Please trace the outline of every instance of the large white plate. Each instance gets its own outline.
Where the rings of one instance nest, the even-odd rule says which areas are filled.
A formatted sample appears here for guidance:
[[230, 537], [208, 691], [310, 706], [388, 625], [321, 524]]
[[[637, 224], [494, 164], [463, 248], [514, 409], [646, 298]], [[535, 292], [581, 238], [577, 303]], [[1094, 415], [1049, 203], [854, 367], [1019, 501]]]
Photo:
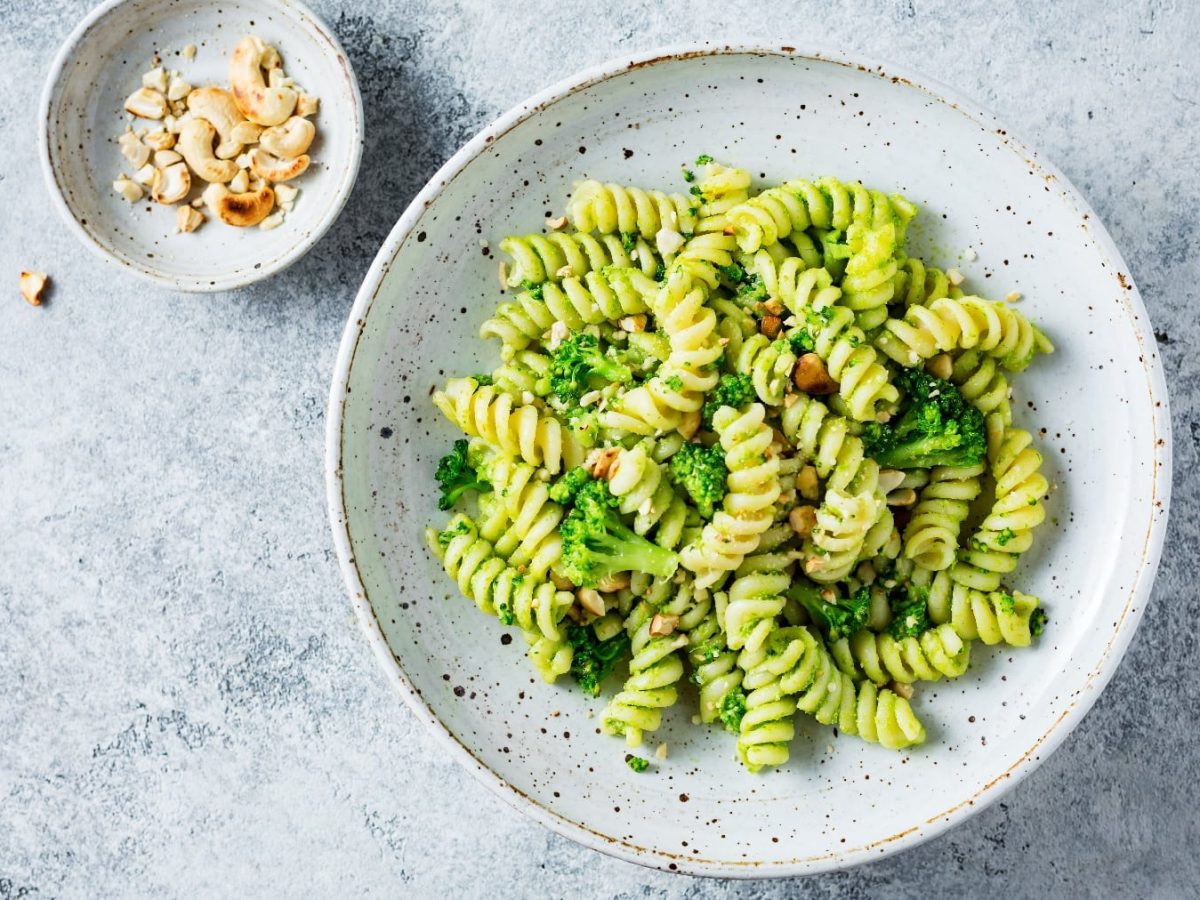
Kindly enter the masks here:
[[[695, 47], [614, 61], [551, 88], [501, 117], [454, 156], [412, 203], [382, 248], [355, 302], [338, 359], [328, 413], [328, 497], [337, 550], [356, 610], [380, 660], [414, 712], [444, 738], [447, 751], [513, 805], [583, 845], [671, 871], [738, 876], [802, 874], [859, 863], [925, 840], [994, 800], [1052, 752], [1093, 703], [1122, 656], [1148, 598], [1164, 535], [1170, 480], [1170, 433], [1165, 384], [1143, 304], [1110, 237], [1073, 186], [1001, 125], [947, 88], [894, 67], [793, 50]], [[828, 173], [906, 194], [922, 207], [912, 243], [942, 265], [959, 265], [975, 289], [995, 297], [1022, 291], [1022, 310], [1041, 323], [1060, 348], [1015, 380], [1017, 421], [1041, 434], [1052, 492], [1048, 520], [1012, 581], [1043, 598], [1052, 623], [1033, 649], [976, 648], [970, 673], [955, 682], [919, 686], [916, 706], [930, 733], [927, 745], [896, 754], [802, 721], [789, 766], [766, 775], [750, 775], [734, 760], [730, 736], [690, 724], [694, 701], [687, 692], [651, 745], [668, 741], [670, 758], [650, 775], [627, 769], [622, 742], [598, 734], [598, 708], [565, 682], [554, 688], [534, 680], [519, 638], [502, 645], [503, 630], [460, 597], [421, 542], [424, 524], [445, 519], [435, 508], [433, 466], [456, 434], [428, 400], [447, 375], [492, 368], [497, 350], [474, 336], [498, 299], [497, 260], [479, 241], [538, 229], [548, 211], [561, 212], [573, 182], [584, 176], [679, 189], [679, 165], [702, 152], [747, 168], [766, 181]]]

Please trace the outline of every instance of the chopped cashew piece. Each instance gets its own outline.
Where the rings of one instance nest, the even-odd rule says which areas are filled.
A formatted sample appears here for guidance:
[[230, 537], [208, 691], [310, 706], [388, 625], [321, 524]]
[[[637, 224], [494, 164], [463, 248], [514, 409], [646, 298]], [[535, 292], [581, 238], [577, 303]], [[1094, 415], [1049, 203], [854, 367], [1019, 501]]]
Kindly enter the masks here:
[[141, 79], [143, 87], [151, 89], [161, 94], [166, 92], [168, 88], [168, 76], [164, 68], [160, 65], [144, 73]]
[[801, 468], [796, 477], [796, 488], [804, 499], [816, 501], [819, 495], [818, 474], [814, 466], [810, 464]]
[[610, 477], [609, 472], [613, 462], [615, 462], [620, 454], [620, 447], [609, 447], [595, 451], [591, 457], [591, 462], [588, 468], [595, 479]]
[[153, 150], [158, 151], [169, 150], [176, 144], [176, 135], [169, 132], [164, 128], [158, 128], [149, 132], [142, 140], [147, 147]]
[[297, 92], [285, 86], [268, 87], [263, 78], [263, 64], [271, 65], [279, 55], [256, 36], [248, 36], [241, 39], [235, 48], [230, 60], [229, 75], [233, 97], [239, 109], [246, 118], [264, 126], [278, 125], [287, 120], [295, 109], [298, 97]]
[[280, 159], [256, 147], [250, 154], [251, 158], [251, 171], [257, 176], [269, 182], [286, 181], [298, 176], [307, 170], [310, 160], [307, 155], [301, 155], [293, 159]]
[[560, 230], [566, 227], [568, 221], [566, 216], [561, 216], [557, 217], [547, 217], [546, 222], [546, 227], [550, 230], [555, 231]]
[[890, 492], [887, 496], [887, 505], [894, 507], [908, 507], [915, 504], [917, 500], [917, 496], [916, 491], [912, 488], [904, 488]]
[[656, 244], [659, 253], [663, 255], [670, 255], [675, 253], [684, 245], [685, 241], [682, 235], [678, 231], [664, 227], [657, 232], [655, 236]]
[[147, 163], [136, 172], [134, 176], [135, 180], [144, 185], [149, 185], [153, 182], [156, 170], [153, 164]]
[[167, 101], [161, 93], [150, 88], [141, 87], [126, 99], [124, 106], [126, 111], [141, 118], [154, 119], [162, 119], [167, 112]]
[[136, 134], [129, 130], [122, 134], [118, 139], [118, 143], [122, 155], [136, 170], [147, 164], [150, 154], [150, 148], [143, 143]]
[[895, 694], [907, 700], [911, 700], [914, 694], [914, 690], [911, 684], [893, 681], [888, 686]]
[[196, 44], [188, 44], [183, 48], [182, 53], [183, 57], [187, 60], [193, 60], [197, 52]]
[[31, 305], [37, 306], [42, 304], [42, 294], [47, 282], [47, 277], [45, 273], [30, 271], [21, 271], [19, 279], [20, 291], [24, 299]]
[[902, 485], [905, 478], [905, 473], [901, 470], [889, 468], [884, 468], [879, 470], [878, 479], [879, 488], [884, 494], [888, 494]]
[[281, 183], [276, 186], [275, 191], [277, 199], [280, 204], [292, 204], [298, 195], [299, 189], [287, 183]]
[[608, 593], [622, 590], [629, 587], [631, 582], [630, 572], [620, 572], [608, 575], [601, 579], [597, 583], [597, 590]]
[[947, 353], [942, 353], [935, 356], [929, 360], [926, 367], [929, 373], [942, 380], [948, 380], [952, 374], [953, 362], [951, 356]]
[[576, 592], [577, 599], [582, 607], [590, 613], [596, 616], [604, 616], [607, 610], [603, 599], [597, 590], [590, 588], [579, 588]]
[[284, 211], [277, 211], [264, 219], [259, 224], [259, 228], [263, 230], [272, 230], [282, 224], [284, 219]]
[[182, 205], [177, 208], [176, 217], [176, 224], [178, 232], [183, 233], [189, 233], [194, 231], [207, 219], [199, 210], [186, 205]]
[[174, 76], [165, 90], [168, 101], [179, 101], [184, 99], [192, 90], [192, 86], [188, 83], [178, 76]]
[[626, 316], [618, 320], [618, 324], [622, 330], [631, 333], [640, 333], [645, 332], [648, 320], [646, 314], [637, 314]]
[[655, 755], [656, 759], [665, 759], [668, 755], [668, 747], [667, 743], [663, 742], [656, 748]]
[[829, 395], [835, 393], [839, 387], [838, 383], [831, 378], [822, 359], [818, 354], [810, 352], [802, 355], [797, 361], [792, 373], [795, 386], [800, 390], [811, 395], [820, 396]]
[[768, 314], [763, 316], [759, 323], [759, 329], [762, 334], [768, 338], [774, 340], [780, 333], [782, 326], [782, 320], [780, 316], [772, 314]]
[[957, 287], [962, 284], [965, 279], [961, 272], [956, 268], [950, 268], [945, 273], [950, 284]]
[[665, 615], [661, 613], [657, 613], [652, 619], [649, 629], [649, 636], [665, 636], [673, 633], [679, 621], [679, 616], [675, 615]]
[[810, 537], [817, 521], [815, 507], [808, 505], [794, 507], [789, 513], [788, 518], [789, 524], [794, 532], [800, 537], [805, 538]]
[[295, 113], [300, 116], [307, 117], [316, 115], [319, 109], [319, 98], [302, 92], [300, 93], [297, 101]]
[[230, 190], [236, 193], [242, 193], [248, 190], [250, 186], [249, 172], [242, 168], [229, 182], [229, 186]]
[[141, 199], [144, 193], [142, 187], [134, 181], [122, 175], [112, 183], [113, 189], [129, 203], [134, 203]]
[[217, 136], [217, 130], [211, 122], [204, 118], [194, 118], [189, 120], [180, 133], [176, 147], [192, 170], [202, 179], [208, 182], [229, 182], [238, 172], [237, 164], [228, 159], [218, 159], [213, 153], [214, 141]]
[[173, 150], [161, 150], [154, 153], [154, 165], [159, 168], [163, 168], [183, 160], [181, 154]]
[[191, 178], [187, 165], [181, 162], [162, 169], [155, 169], [151, 187], [151, 196], [155, 201], [165, 204], [173, 204], [183, 199], [189, 192], [191, 185]]

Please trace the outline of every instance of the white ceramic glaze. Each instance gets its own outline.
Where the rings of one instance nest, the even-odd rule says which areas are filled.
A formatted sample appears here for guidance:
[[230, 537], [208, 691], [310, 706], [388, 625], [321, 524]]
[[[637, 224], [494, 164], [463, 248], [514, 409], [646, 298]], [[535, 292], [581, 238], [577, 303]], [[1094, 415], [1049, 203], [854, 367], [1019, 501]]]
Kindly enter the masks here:
[[[346, 202], [357, 174], [363, 139], [363, 110], [356, 80], [348, 59], [334, 35], [310, 10], [294, 0], [231, 0], [217, 4], [196, 0], [109, 0], [91, 13], [66, 40], [51, 68], [41, 101], [39, 132], [43, 170], [51, 196], [69, 225], [91, 250], [161, 285], [187, 291], [216, 291], [237, 288], [272, 275], [299, 259], [328, 229]], [[116, 143], [130, 118], [123, 110], [124, 99], [137, 88], [155, 53], [194, 86], [228, 85], [228, 61], [236, 43], [245, 34], [256, 34], [280, 50], [287, 74], [321, 101], [310, 169], [292, 182], [300, 191], [294, 211], [274, 230], [232, 228], [211, 219], [193, 234], [175, 234], [175, 209], [145, 199], [130, 205], [111, 189], [119, 174], [132, 174]], [[190, 43], [199, 48], [194, 60], [185, 60], [180, 51]], [[155, 123], [137, 118], [133, 127], [154, 127]], [[191, 197], [198, 196], [203, 184], [194, 181]]]
[[[327, 452], [328, 500], [337, 550], [351, 595], [371, 645], [414, 713], [444, 738], [445, 751], [520, 810], [589, 847], [663, 869], [709, 875], [750, 876], [803, 874], [861, 863], [927, 839], [997, 798], [1055, 748], [1089, 708], [1113, 672], [1141, 616], [1162, 546], [1170, 481], [1170, 429], [1160, 363], [1141, 299], [1108, 235], [1073, 186], [987, 114], [946, 88], [895, 67], [795, 51], [692, 47], [613, 61], [545, 91], [500, 118], [453, 157], [409, 207], [382, 248], [356, 300], [340, 350], [330, 398]], [[906, 194], [923, 208], [911, 237], [916, 253], [965, 272], [971, 287], [996, 298], [1020, 290], [1023, 310], [1043, 325], [1059, 347], [1015, 380], [1017, 421], [1037, 433], [1054, 489], [1034, 549], [1024, 557], [1012, 583], [1041, 596], [1052, 621], [1032, 650], [975, 647], [972, 669], [960, 680], [918, 686], [915, 704], [930, 734], [923, 747], [896, 754], [800, 719], [789, 765], [764, 775], [748, 775], [735, 759], [730, 735], [690, 724], [695, 701], [688, 688], [647, 749], [667, 741], [670, 757], [648, 774], [631, 773], [621, 741], [596, 733], [602, 700], [585, 700], [566, 679], [552, 688], [533, 678], [519, 637], [502, 645], [503, 629], [461, 597], [424, 546], [420, 532], [428, 521], [442, 522], [431, 472], [456, 433], [428, 400], [447, 375], [492, 369], [498, 349], [474, 335], [499, 298], [495, 258], [479, 241], [539, 229], [547, 212], [560, 213], [573, 181], [585, 176], [679, 190], [679, 166], [703, 152], [771, 181], [829, 173]]]

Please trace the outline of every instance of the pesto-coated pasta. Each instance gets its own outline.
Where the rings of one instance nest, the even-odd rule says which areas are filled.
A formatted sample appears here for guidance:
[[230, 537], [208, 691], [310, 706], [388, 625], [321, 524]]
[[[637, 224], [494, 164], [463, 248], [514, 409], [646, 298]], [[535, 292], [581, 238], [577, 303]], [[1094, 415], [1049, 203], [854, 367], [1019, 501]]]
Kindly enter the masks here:
[[1030, 646], [1048, 621], [1037, 596], [1017, 590], [1019, 562], [1043, 519], [1050, 484], [1032, 434], [1014, 424], [1013, 378], [1054, 346], [1024, 310], [978, 296], [964, 279], [908, 254], [908, 227], [918, 209], [904, 197], [832, 177], [795, 178], [756, 190], [750, 171], [700, 157], [675, 186], [629, 186], [606, 171], [578, 183], [562, 218], [547, 218], [547, 232], [502, 238], [504, 294], [478, 333], [499, 340], [500, 362], [489, 374], [450, 378], [431, 400], [464, 435], [436, 465], [439, 509], [455, 510], [444, 530], [427, 529], [428, 545], [458, 589], [482, 611], [521, 632], [536, 673], [549, 683], [568, 673], [589, 698], [605, 695], [597, 730], [638, 746], [662, 726], [664, 709], [691, 703], [694, 723], [724, 726], [741, 762], [752, 772], [788, 763], [798, 713], [887, 749], [903, 750], [927, 739], [911, 699], [922, 683], [963, 676], [974, 648]]

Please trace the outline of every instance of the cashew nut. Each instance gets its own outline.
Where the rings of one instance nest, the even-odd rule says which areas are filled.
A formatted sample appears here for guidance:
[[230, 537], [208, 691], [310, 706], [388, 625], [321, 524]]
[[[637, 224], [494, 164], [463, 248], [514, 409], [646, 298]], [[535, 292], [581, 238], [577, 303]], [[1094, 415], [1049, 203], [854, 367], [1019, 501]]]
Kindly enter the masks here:
[[118, 138], [118, 144], [122, 154], [129, 163], [136, 169], [145, 165], [150, 155], [150, 149], [131, 131], [127, 131]]
[[234, 177], [228, 184], [230, 190], [235, 193], [242, 193], [248, 190], [250, 186], [249, 172], [245, 169], [240, 169]]
[[142, 187], [134, 181], [124, 176], [122, 176], [112, 183], [113, 190], [129, 203], [134, 203], [141, 199], [144, 193]]
[[284, 211], [278, 210], [264, 219], [259, 225], [260, 230], [272, 230], [282, 224], [284, 220]]
[[274, 193], [268, 185], [259, 190], [235, 194], [222, 184], [210, 184], [204, 191], [204, 199], [211, 213], [222, 221], [230, 225], [241, 227], [253, 226], [265, 219], [274, 206]]
[[297, 92], [290, 87], [282, 86], [270, 87], [264, 82], [262, 64], [269, 49], [259, 37], [246, 36], [237, 44], [230, 60], [230, 79], [233, 97], [238, 107], [246, 118], [264, 126], [278, 125], [287, 120], [295, 108], [297, 100]]
[[319, 98], [315, 96], [300, 92], [298, 99], [295, 114], [304, 117], [315, 115], [319, 109]]
[[180, 77], [176, 76], [171, 79], [166, 92], [167, 99], [171, 101], [179, 101], [185, 99], [188, 94], [192, 91], [192, 86]]
[[232, 135], [233, 130], [244, 118], [233, 96], [222, 88], [204, 87], [192, 91], [187, 97], [187, 105], [191, 115], [205, 119], [214, 127], [220, 139], [215, 151], [216, 158], [225, 160], [237, 156], [241, 149], [241, 145]]
[[163, 168], [176, 163], [182, 160], [181, 154], [173, 150], [162, 150], [154, 152], [154, 164], [156, 167]]
[[29, 304], [36, 306], [42, 304], [42, 293], [47, 282], [47, 277], [45, 273], [30, 271], [21, 271], [19, 281], [20, 292]]
[[165, 204], [173, 204], [183, 199], [189, 191], [191, 186], [191, 177], [186, 164], [182, 162], [155, 171], [151, 186], [151, 196], [155, 201]]
[[176, 136], [168, 131], [164, 128], [158, 128], [148, 133], [143, 139], [143, 143], [150, 148], [157, 151], [169, 150], [176, 143]]
[[150, 119], [161, 119], [167, 112], [167, 101], [161, 93], [150, 88], [142, 87], [130, 95], [126, 100], [124, 106], [126, 111], [138, 117]]
[[282, 160], [256, 147], [251, 153], [251, 171], [257, 176], [269, 182], [287, 181], [303, 173], [309, 167], [310, 159], [307, 155], [302, 155], [294, 159]]
[[218, 132], [206, 118], [192, 118], [186, 124], [180, 134], [176, 147], [192, 170], [202, 179], [209, 182], [229, 182], [239, 171], [236, 163], [227, 159], [218, 159], [213, 153], [213, 144]]
[[144, 87], [152, 89], [160, 93], [165, 93], [168, 88], [168, 75], [161, 65], [143, 73], [141, 80]]
[[181, 233], [189, 233], [195, 231], [205, 220], [205, 216], [198, 210], [186, 205], [177, 206], [176, 221], [177, 230]]
[[306, 119], [298, 116], [292, 116], [284, 124], [265, 129], [261, 134], [260, 143], [262, 149], [280, 158], [293, 159], [301, 155], [307, 150], [315, 136], [315, 125]]

